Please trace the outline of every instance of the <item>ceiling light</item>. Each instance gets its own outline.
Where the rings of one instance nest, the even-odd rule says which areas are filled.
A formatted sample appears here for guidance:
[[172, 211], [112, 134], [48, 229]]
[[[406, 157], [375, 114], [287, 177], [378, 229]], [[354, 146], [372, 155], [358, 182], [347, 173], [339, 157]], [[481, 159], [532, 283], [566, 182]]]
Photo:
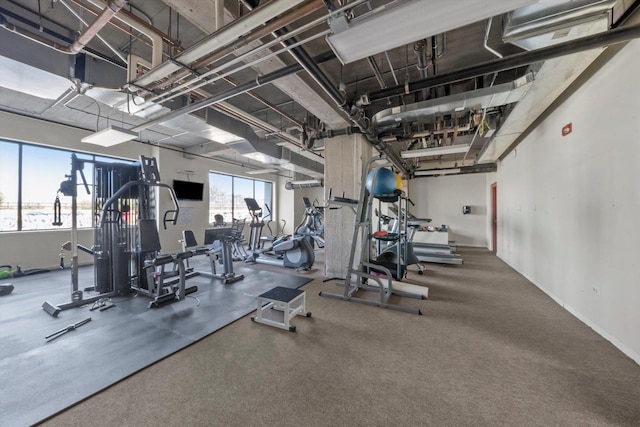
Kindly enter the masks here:
[[80, 142], [87, 143], [108, 147], [136, 139], [138, 134], [129, 130], [111, 125], [100, 131], [82, 138]]
[[520, 7], [537, 2], [539, 0], [506, 0], [490, 2], [483, 2], [480, 7], [477, 0], [398, 0], [376, 9], [346, 23], [343, 13], [329, 19], [329, 24], [333, 33], [326, 38], [333, 51], [344, 65], [367, 57], [435, 35], [514, 10]]
[[293, 189], [305, 188], [322, 187], [324, 182], [320, 179], [315, 179], [312, 180], [289, 181], [285, 183], [285, 188], [290, 190]]
[[270, 173], [274, 173], [279, 171], [278, 169], [272, 168], [268, 168], [266, 169], [262, 169], [252, 170], [245, 172], [248, 175], [256, 175]]
[[446, 169], [424, 170], [419, 170], [414, 172], [414, 176], [429, 176], [442, 175], [459, 173], [462, 170], [459, 168], [452, 168], [450, 169]]
[[459, 145], [454, 145], [431, 148], [403, 151], [400, 153], [402, 158], [412, 158], [443, 155], [450, 154], [465, 153], [470, 149], [470, 144], [457, 144]]

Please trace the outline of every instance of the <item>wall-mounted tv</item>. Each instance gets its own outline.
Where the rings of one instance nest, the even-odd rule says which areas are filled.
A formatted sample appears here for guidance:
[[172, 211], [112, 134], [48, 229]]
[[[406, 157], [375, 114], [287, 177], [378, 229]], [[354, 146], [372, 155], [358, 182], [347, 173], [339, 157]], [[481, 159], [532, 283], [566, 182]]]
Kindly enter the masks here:
[[176, 195], [177, 199], [182, 200], [190, 200], [203, 201], [203, 196], [204, 185], [203, 183], [188, 181], [177, 180], [173, 180], [173, 189]]

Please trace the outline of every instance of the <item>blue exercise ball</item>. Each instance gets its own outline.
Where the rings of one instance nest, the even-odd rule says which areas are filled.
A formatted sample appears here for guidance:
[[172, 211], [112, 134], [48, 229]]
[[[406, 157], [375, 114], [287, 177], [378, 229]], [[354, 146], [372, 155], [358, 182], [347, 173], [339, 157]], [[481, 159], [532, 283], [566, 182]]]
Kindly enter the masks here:
[[[373, 169], [367, 176], [365, 184], [367, 191], [375, 196], [386, 194], [391, 194], [396, 190], [401, 190], [401, 180], [398, 175], [388, 168]], [[376, 176], [375, 183], [375, 188], [372, 190], [373, 179], [374, 175]]]

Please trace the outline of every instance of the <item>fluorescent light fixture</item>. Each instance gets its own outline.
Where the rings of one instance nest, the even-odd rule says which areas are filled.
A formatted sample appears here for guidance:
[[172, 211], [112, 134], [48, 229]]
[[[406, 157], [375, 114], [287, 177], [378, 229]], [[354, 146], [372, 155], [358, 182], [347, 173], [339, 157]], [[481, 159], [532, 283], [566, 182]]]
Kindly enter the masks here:
[[477, 0], [398, 0], [380, 7], [346, 23], [343, 14], [330, 18], [329, 23], [333, 33], [327, 37], [327, 41], [336, 55], [344, 65], [367, 57], [435, 35], [514, 10], [520, 7], [537, 2], [539, 0], [507, 0], [484, 2], [480, 5]]
[[273, 173], [278, 172], [278, 169], [274, 168], [267, 168], [265, 169], [260, 169], [247, 171], [246, 174], [251, 175], [256, 175], [269, 173]]
[[414, 176], [429, 176], [442, 175], [459, 173], [462, 170], [459, 168], [452, 168], [450, 169], [446, 169], [424, 170], [419, 170], [414, 172]]
[[410, 150], [400, 152], [402, 158], [413, 158], [431, 156], [436, 156], [450, 154], [465, 153], [470, 149], [470, 144], [461, 144], [457, 145], [454, 145], [438, 147], [422, 149]]
[[319, 187], [323, 187], [323, 181], [320, 179], [315, 179], [313, 180], [305, 180], [293, 181], [289, 181], [285, 183], [285, 188], [290, 190], [293, 189], [306, 188]]
[[136, 139], [138, 134], [129, 130], [115, 126], [110, 126], [100, 131], [82, 138], [80, 142], [87, 143], [108, 147]]

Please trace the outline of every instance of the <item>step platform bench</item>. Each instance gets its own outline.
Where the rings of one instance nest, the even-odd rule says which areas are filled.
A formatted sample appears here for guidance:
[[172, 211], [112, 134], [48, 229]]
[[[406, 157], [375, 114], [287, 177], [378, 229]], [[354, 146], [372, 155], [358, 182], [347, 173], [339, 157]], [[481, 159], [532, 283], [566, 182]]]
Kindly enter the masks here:
[[[270, 290], [265, 292], [257, 297], [257, 310], [256, 315], [251, 317], [252, 321], [272, 326], [294, 332], [297, 328], [291, 324], [291, 319], [298, 315], [302, 315], [307, 317], [311, 317], [311, 312], [306, 312], [306, 302], [305, 291], [278, 286]], [[270, 309], [282, 311], [283, 315], [283, 321], [281, 322], [264, 317], [265, 312]]]

